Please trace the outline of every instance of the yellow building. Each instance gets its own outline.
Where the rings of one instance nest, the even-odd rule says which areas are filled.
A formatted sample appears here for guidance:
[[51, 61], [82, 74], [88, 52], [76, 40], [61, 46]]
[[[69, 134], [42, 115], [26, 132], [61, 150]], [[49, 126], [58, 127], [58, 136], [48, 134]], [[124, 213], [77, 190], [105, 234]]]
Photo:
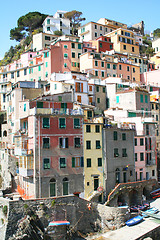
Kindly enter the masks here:
[[87, 199], [92, 196], [98, 191], [102, 192], [102, 193], [99, 197], [99, 202], [103, 201], [104, 178], [103, 176], [104, 170], [103, 171], [104, 166], [103, 162], [102, 145], [102, 133], [103, 123], [98, 123], [102, 121], [97, 119], [96, 118], [95, 122], [90, 122], [90, 119], [89, 121], [84, 123], [84, 195], [86, 199]]
[[121, 23], [122, 22], [117, 22], [117, 21], [104, 18], [100, 18], [97, 22], [98, 23], [105, 25], [108, 27], [111, 27], [113, 29], [111, 30], [119, 28], [120, 27], [127, 29], [127, 24]]
[[139, 45], [136, 41], [134, 37], [134, 33], [131, 31], [127, 29], [120, 28], [107, 34], [104, 36], [111, 37], [111, 41], [114, 45], [114, 50], [118, 52], [125, 53], [130, 53], [134, 54], [139, 55]]
[[159, 69], [160, 63], [160, 52], [156, 53], [152, 58], [151, 56], [150, 61], [154, 63], [155, 64], [155, 68], [158, 69]]

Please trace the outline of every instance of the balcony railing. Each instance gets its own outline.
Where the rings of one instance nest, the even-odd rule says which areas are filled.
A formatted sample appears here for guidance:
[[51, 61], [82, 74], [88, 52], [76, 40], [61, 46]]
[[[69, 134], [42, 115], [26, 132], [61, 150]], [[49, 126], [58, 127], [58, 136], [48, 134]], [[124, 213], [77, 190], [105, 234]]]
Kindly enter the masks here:
[[22, 176], [25, 177], [33, 176], [34, 171], [32, 170], [34, 169], [28, 169], [19, 167], [19, 172], [17, 172], [17, 174]]
[[0, 89], [0, 93], [7, 93], [7, 87], [1, 87]]
[[76, 109], [60, 108], [61, 109], [53, 108], [33, 108], [35, 109], [31, 109], [30, 113], [33, 112], [35, 114], [46, 114], [61, 115], [83, 115], [83, 110], [81, 109]]
[[9, 81], [8, 78], [3, 78], [2, 77], [1, 82], [6, 83]]
[[15, 146], [15, 155], [20, 156], [24, 156], [33, 155], [33, 149], [28, 149], [16, 148]]
[[151, 166], [156, 164], [156, 161], [154, 160], [147, 160], [146, 162], [146, 166]]
[[79, 144], [75, 144], [75, 148], [80, 148], [82, 146]]

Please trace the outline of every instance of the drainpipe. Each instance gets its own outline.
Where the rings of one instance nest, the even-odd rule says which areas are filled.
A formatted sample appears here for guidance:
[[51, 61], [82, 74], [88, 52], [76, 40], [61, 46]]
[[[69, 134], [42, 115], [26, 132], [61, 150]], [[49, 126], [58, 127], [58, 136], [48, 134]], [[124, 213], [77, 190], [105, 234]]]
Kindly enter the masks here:
[[41, 198], [41, 161], [40, 163], [41, 159], [41, 154], [40, 156], [41, 152], [41, 148], [40, 137], [40, 115], [38, 118], [38, 132], [39, 144], [38, 148], [39, 146], [38, 150], [38, 154], [39, 166], [39, 198]]
[[[34, 191], [35, 199], [37, 195], [36, 186], [36, 113], [35, 111], [33, 124], [34, 134], [33, 132], [34, 135], [34, 139], [33, 137], [34, 141]], [[36, 111], [36, 108], [35, 109]]]
[[103, 165], [103, 185], [105, 189], [106, 192], [106, 187], [107, 183], [106, 185], [107, 177], [107, 166], [106, 151], [106, 129], [104, 128], [102, 128], [102, 143], [103, 149], [102, 153]]

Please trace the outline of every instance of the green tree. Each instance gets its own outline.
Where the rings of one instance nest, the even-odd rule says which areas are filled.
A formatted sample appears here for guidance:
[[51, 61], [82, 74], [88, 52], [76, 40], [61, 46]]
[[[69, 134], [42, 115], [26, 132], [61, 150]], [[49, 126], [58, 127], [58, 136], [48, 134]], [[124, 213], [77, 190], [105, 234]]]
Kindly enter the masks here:
[[86, 19], [81, 17], [83, 13], [75, 10], [73, 10], [64, 14], [64, 17], [69, 19], [71, 21], [72, 27], [72, 33], [73, 35], [77, 35], [78, 31], [77, 32], [78, 27], [82, 24], [80, 23]]
[[153, 48], [149, 46], [146, 50], [146, 56], [150, 58], [151, 57], [154, 55], [154, 49]]
[[17, 22], [18, 27], [16, 27], [10, 30], [10, 39], [12, 40], [21, 41], [21, 39], [25, 38], [29, 35], [30, 36], [32, 35], [32, 31], [34, 31], [36, 29], [42, 28], [42, 24], [44, 20], [47, 16], [47, 15], [39, 13], [40, 12], [30, 12], [25, 15], [20, 17]]
[[27, 36], [24, 41], [23, 46], [29, 46], [30, 42], [31, 44], [32, 38], [31, 36]]
[[152, 41], [150, 39], [149, 41], [146, 34], [144, 37], [143, 35], [143, 43], [151, 47], [152, 47]]
[[62, 31], [56, 30], [55, 32], [54, 30], [54, 35], [61, 36], [62, 36], [63, 32], [62, 34]]
[[158, 28], [153, 31], [153, 36], [156, 37], [160, 38], [160, 28]]
[[19, 27], [17, 27], [10, 30], [10, 39], [12, 40], [21, 41], [23, 38], [25, 34], [25, 33], [22, 32], [23, 29]]
[[18, 20], [18, 27], [21, 27], [31, 35], [32, 31], [38, 28], [42, 27], [42, 24], [44, 20], [47, 16], [47, 15], [39, 13], [40, 12], [29, 12], [29, 13], [25, 15], [20, 17]]
[[32, 35], [36, 35], [35, 34], [43, 32], [43, 28], [38, 28], [32, 31]]

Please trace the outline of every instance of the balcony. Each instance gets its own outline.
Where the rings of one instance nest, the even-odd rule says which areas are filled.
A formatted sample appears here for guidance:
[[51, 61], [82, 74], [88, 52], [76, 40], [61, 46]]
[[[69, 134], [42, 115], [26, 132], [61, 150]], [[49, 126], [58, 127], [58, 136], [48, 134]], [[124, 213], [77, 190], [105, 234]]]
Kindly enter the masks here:
[[34, 170], [32, 169], [28, 169], [19, 167], [19, 173], [18, 174], [24, 177], [26, 177], [33, 176]]
[[28, 130], [24, 128], [20, 129], [21, 134], [28, 134]]
[[96, 146], [96, 149], [101, 149], [101, 146]]
[[90, 32], [88, 31], [90, 30], [86, 30], [86, 31], [79, 33], [79, 35], [84, 35]]
[[119, 157], [119, 153], [114, 153], [114, 157]]
[[7, 88], [1, 88], [0, 91], [0, 93], [4, 94], [7, 93]]
[[80, 148], [82, 146], [79, 144], [75, 144], [75, 148]]
[[122, 154], [122, 157], [127, 157], [129, 155], [125, 154]]
[[16, 148], [15, 146], [15, 155], [18, 156], [30, 156], [28, 155], [32, 156], [33, 154], [33, 149], [28, 149]]
[[153, 158], [153, 160], [147, 160], [146, 162], [146, 166], [152, 166], [156, 164], [156, 162]]
[[2, 84], [3, 83], [8, 83], [9, 82], [8, 78], [2, 78], [0, 83]]
[[58, 109], [52, 108], [32, 108], [34, 109], [30, 109], [30, 114], [37, 115], [35, 114], [50, 115], [83, 115], [83, 110], [81, 109], [74, 109], [62, 108]]

